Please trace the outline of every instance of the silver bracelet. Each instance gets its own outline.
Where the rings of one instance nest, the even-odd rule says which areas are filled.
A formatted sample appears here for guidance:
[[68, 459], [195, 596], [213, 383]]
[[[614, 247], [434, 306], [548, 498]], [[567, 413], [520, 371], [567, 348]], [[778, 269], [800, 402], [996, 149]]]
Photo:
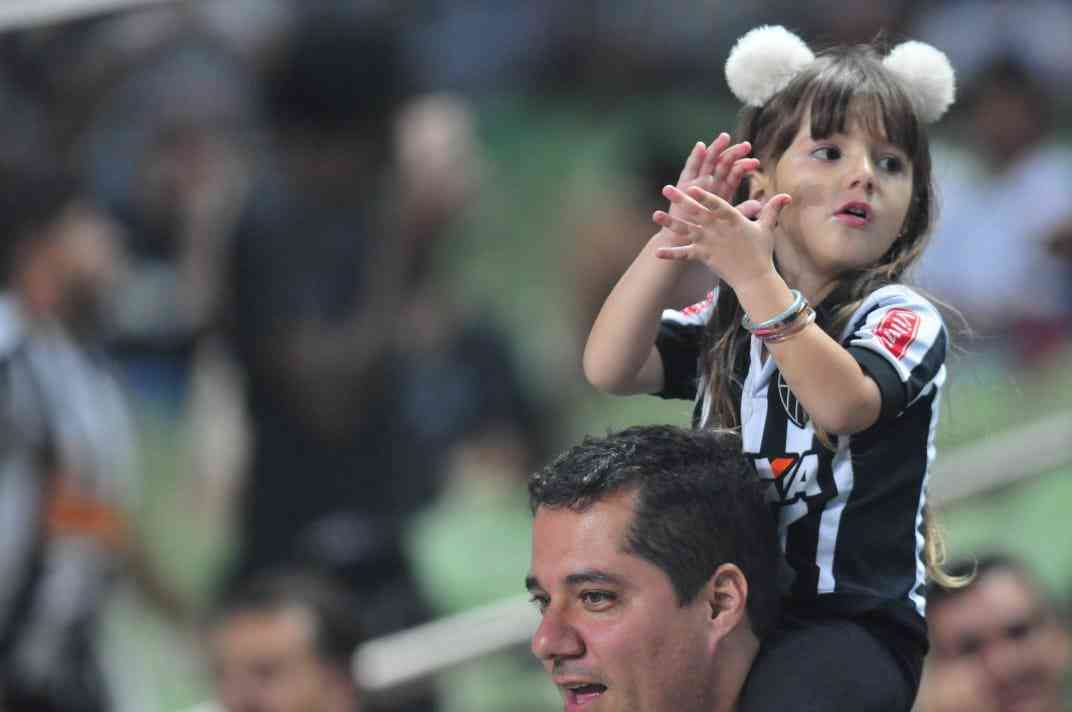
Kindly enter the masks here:
[[776, 330], [772, 330], [765, 332], [757, 333], [756, 335], [763, 343], [780, 343], [802, 332], [805, 328], [816, 320], [816, 313], [814, 309], [807, 305], [802, 312], [785, 326]]
[[753, 323], [748, 315], [744, 314], [741, 319], [741, 326], [749, 332], [775, 330], [783, 328], [798, 317], [808, 305], [807, 301], [799, 290], [791, 289], [790, 292], [794, 299], [793, 303], [785, 310], [779, 314], [757, 324]]

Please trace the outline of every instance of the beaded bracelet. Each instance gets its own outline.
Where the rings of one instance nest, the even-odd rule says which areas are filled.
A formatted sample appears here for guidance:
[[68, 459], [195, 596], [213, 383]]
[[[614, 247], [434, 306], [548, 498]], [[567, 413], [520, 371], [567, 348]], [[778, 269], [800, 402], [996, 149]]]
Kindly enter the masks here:
[[799, 290], [791, 289], [790, 292], [794, 299], [793, 303], [785, 310], [779, 314], [757, 324], [746, 314], [742, 315], [741, 325], [744, 329], [754, 334], [771, 330], [779, 331], [786, 327], [789, 323], [798, 318], [808, 306], [807, 301]]

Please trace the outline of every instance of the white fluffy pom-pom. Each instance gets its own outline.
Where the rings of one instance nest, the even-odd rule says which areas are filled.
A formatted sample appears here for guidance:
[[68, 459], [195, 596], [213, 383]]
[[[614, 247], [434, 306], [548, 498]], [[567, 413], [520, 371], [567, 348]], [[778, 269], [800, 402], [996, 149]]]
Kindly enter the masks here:
[[814, 55], [801, 38], [781, 26], [762, 26], [749, 31], [739, 39], [731, 51], [725, 69], [728, 85], [736, 97], [746, 105], [761, 107], [775, 94], [785, 88], [799, 71], [814, 60]]
[[938, 120], [955, 100], [955, 77], [953, 68], [945, 54], [931, 45], [917, 41], [909, 41], [896, 46], [883, 61], [884, 65], [900, 79], [913, 103], [920, 121], [930, 123]]

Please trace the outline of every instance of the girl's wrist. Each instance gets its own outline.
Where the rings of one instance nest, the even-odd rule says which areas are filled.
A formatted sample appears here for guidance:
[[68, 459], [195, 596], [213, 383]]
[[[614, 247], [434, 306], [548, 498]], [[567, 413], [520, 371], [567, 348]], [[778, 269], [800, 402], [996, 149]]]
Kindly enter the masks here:
[[733, 286], [734, 291], [742, 307], [751, 320], [757, 324], [783, 312], [792, 305], [794, 298], [789, 287], [778, 273], [773, 270], [769, 273]]

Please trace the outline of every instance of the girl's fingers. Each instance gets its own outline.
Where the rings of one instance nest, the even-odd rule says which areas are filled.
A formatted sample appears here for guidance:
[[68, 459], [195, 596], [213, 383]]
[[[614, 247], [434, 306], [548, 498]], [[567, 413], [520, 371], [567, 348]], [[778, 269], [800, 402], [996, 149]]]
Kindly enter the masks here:
[[688, 156], [685, 164], [679, 176], [679, 184], [695, 179], [700, 173], [700, 168], [706, 155], [706, 148], [702, 142], [697, 142]]
[[693, 249], [691, 245], [686, 246], [670, 247], [658, 247], [654, 255], [658, 258], [672, 260], [687, 260], [691, 259], [693, 253]]
[[751, 144], [748, 142], [742, 142], [725, 150], [719, 155], [719, 159], [715, 167], [714, 172], [716, 179], [720, 182], [725, 180], [736, 162], [747, 157], [751, 151]]
[[705, 222], [711, 218], [725, 217], [734, 212], [731, 205], [715, 193], [709, 192], [697, 187], [692, 187], [687, 192], [686, 197], [692, 199], [698, 205], [703, 212], [701, 217], [705, 218]]
[[687, 193], [673, 186], [665, 186], [662, 193], [675, 205], [679, 206], [691, 216], [698, 218], [702, 218], [706, 217], [707, 209], [693, 197], [690, 194], [698, 190], [701, 195], [709, 194], [707, 192], [696, 186], [689, 188]]
[[688, 237], [700, 230], [699, 226], [693, 224], [662, 211], [656, 211], [653, 215], [653, 222], [669, 230], [679, 236]]
[[758, 159], [750, 158], [743, 158], [734, 162], [727, 177], [726, 185], [731, 186], [735, 189], [740, 183], [746, 173], [753, 171], [760, 165]]
[[737, 210], [749, 220], [755, 220], [762, 211], [763, 205], [759, 200], [750, 199], [750, 200], [745, 201], [736, 206]]
[[718, 160], [729, 144], [731, 139], [728, 133], [723, 132], [714, 138], [709, 147], [699, 171], [699, 176], [712, 175], [715, 169]]
[[772, 197], [763, 208], [760, 214], [759, 222], [765, 229], [772, 230], [777, 226], [779, 216], [783, 208], [792, 202], [792, 198], [787, 194], [781, 193]]

